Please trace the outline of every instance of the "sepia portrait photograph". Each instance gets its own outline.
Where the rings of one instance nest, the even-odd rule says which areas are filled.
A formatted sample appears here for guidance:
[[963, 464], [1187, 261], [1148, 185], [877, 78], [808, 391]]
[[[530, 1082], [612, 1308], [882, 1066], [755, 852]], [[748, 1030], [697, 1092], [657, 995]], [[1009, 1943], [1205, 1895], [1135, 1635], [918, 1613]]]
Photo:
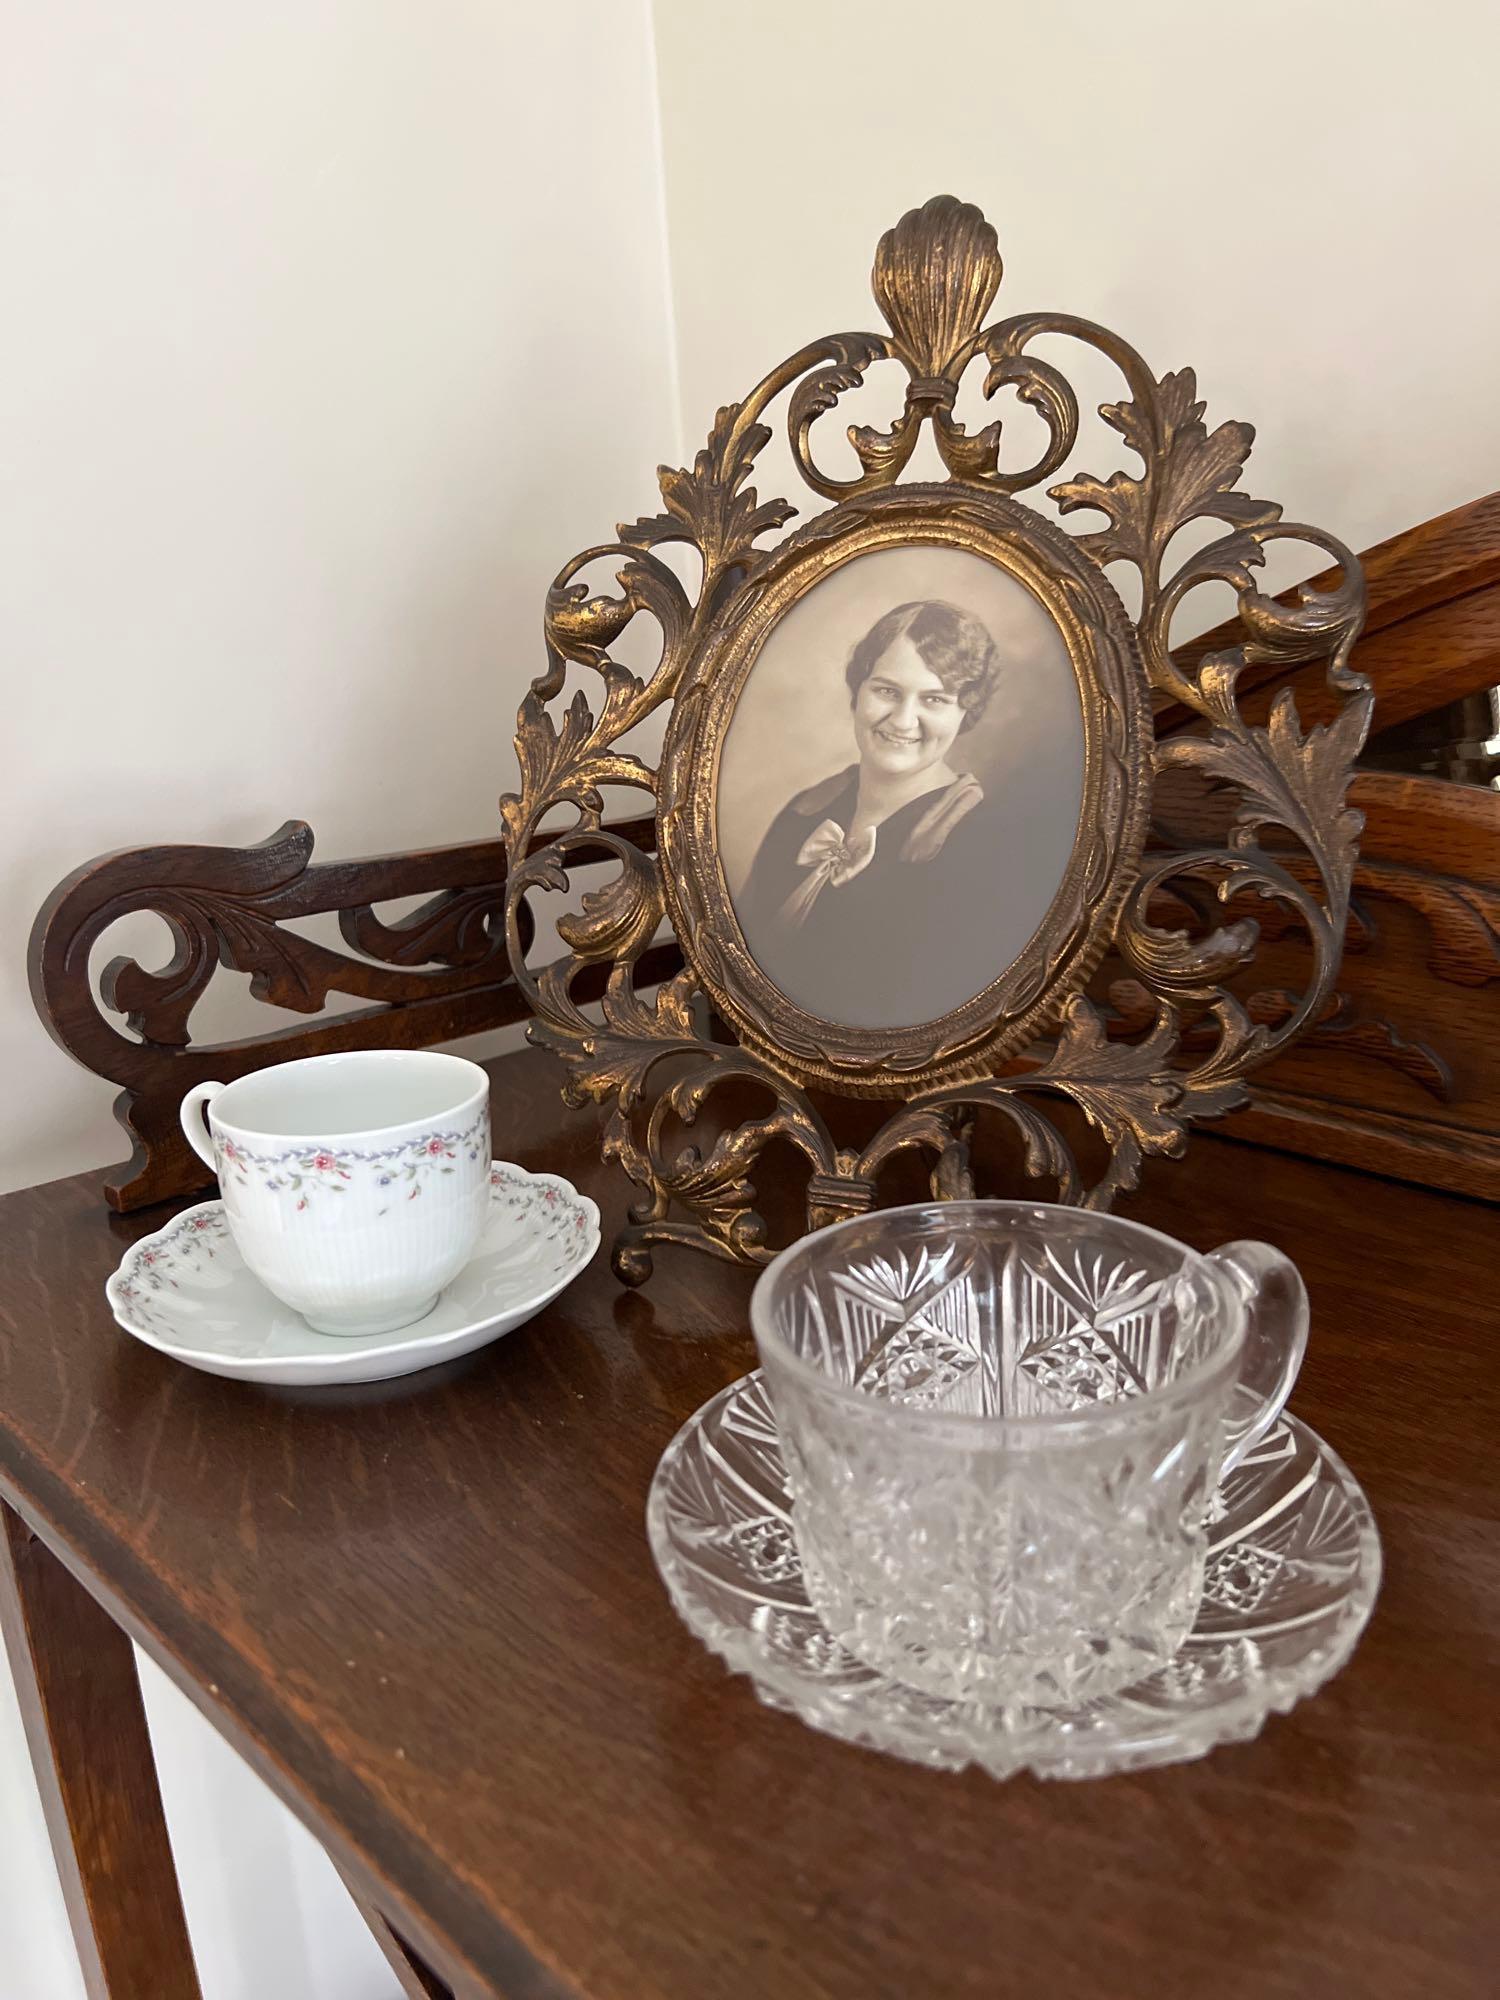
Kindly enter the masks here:
[[821, 1019], [860, 1028], [905, 1028], [940, 1018], [984, 990], [1026, 949], [1061, 886], [1077, 836], [1084, 775], [1083, 711], [1065, 636], [1045, 603], [1011, 572], [968, 550], [915, 545], [860, 555], [814, 585], [770, 630], [747, 677], [725, 736], [719, 774], [716, 838], [732, 902], [746, 945], [763, 972], [792, 1002]]

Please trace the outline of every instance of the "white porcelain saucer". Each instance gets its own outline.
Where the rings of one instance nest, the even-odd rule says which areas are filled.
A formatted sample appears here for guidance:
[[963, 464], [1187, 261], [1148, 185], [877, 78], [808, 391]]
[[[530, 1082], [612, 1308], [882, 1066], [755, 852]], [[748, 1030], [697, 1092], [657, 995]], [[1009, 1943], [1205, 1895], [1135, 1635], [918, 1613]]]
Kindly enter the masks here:
[[424, 1319], [381, 1336], [349, 1337], [320, 1334], [265, 1289], [243, 1264], [219, 1200], [198, 1205], [131, 1248], [105, 1287], [117, 1323], [141, 1342], [190, 1366], [221, 1376], [284, 1385], [363, 1383], [399, 1377], [470, 1353], [522, 1324], [561, 1292], [593, 1258], [600, 1241], [598, 1208], [564, 1179], [495, 1161], [491, 1170], [491, 1210], [475, 1254]]
[[1203, 1596], [1193, 1630], [1166, 1667], [1132, 1687], [1072, 1708], [1000, 1707], [947, 1700], [902, 1685], [855, 1658], [824, 1625], [806, 1594], [774, 1414], [758, 1371], [717, 1394], [681, 1429], [658, 1465], [647, 1510], [651, 1546], [675, 1607], [691, 1631], [734, 1671], [749, 1675], [759, 1698], [827, 1733], [922, 1763], [956, 1770], [972, 1762], [999, 1779], [1028, 1768], [1038, 1776], [1083, 1778], [1199, 1757], [1218, 1744], [1252, 1738], [1272, 1711], [1284, 1712], [1321, 1685], [1345, 1663], [1370, 1615], [1381, 1575], [1380, 1546], [1367, 1502], [1353, 1477], [1315, 1433], [1286, 1415], [1228, 1478], [1215, 1499]]

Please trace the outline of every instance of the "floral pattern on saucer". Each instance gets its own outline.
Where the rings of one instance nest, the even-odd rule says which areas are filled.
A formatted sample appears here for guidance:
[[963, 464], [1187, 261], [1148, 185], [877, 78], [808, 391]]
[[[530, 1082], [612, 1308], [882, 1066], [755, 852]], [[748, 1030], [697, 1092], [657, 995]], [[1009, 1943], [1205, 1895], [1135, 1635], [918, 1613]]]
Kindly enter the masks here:
[[374, 1150], [352, 1149], [337, 1143], [303, 1142], [274, 1153], [255, 1152], [224, 1135], [214, 1134], [214, 1150], [220, 1182], [295, 1194], [294, 1213], [306, 1210], [312, 1196], [345, 1192], [359, 1170], [371, 1169], [376, 1187], [404, 1186], [407, 1199], [415, 1199], [435, 1176], [456, 1171], [452, 1163], [461, 1156], [470, 1161], [488, 1154], [490, 1143], [488, 1108], [463, 1131], [428, 1131], [393, 1146]]
[[502, 1210], [526, 1223], [535, 1241], [562, 1247], [568, 1251], [597, 1224], [597, 1212], [583, 1206], [571, 1185], [555, 1177], [534, 1175], [506, 1163], [493, 1164], [490, 1179], [492, 1198]]
[[177, 1226], [148, 1240], [129, 1253], [115, 1282], [117, 1294], [145, 1322], [158, 1325], [160, 1318], [151, 1304], [151, 1294], [179, 1290], [183, 1276], [199, 1272], [205, 1263], [215, 1260], [229, 1232], [222, 1208], [215, 1204], [212, 1209], [198, 1209], [183, 1218]]

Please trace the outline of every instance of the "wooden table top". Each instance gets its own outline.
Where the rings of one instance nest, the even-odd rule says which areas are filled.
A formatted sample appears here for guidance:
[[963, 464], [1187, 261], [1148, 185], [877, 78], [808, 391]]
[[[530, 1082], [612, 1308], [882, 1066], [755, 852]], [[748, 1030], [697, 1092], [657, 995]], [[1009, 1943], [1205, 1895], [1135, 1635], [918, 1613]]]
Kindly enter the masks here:
[[[549, 1311], [487, 1352], [416, 1380], [355, 1390], [273, 1391], [197, 1375], [137, 1345], [112, 1325], [101, 1288], [123, 1249], [169, 1213], [109, 1217], [92, 1173], [0, 1201], [0, 1489], [425, 1950], [504, 1995], [626, 2000], [912, 2000], [1013, 1994], [1041, 2000], [1473, 1997], [1495, 1991], [1500, 1770], [1500, 1536], [1496, 1536], [1500, 1231], [1493, 1208], [1203, 1137], [1120, 1207], [1201, 1247], [1257, 1234], [1296, 1257], [1313, 1297], [1313, 1340], [1293, 1406], [1331, 1441], [1368, 1490], [1385, 1543], [1386, 1582], [1369, 1631], [1346, 1671], [1314, 1700], [1200, 1763], [1078, 1785], [934, 1773], [826, 1739], [757, 1703], [677, 1622], [652, 1567], [642, 1517], [653, 1466], [677, 1427], [709, 1394], [753, 1365], [745, 1273], [668, 1251], [644, 1293], [622, 1293], [602, 1257]], [[551, 1062], [530, 1052], [494, 1065], [496, 1150], [569, 1175], [618, 1216], [624, 1182], [598, 1162], [594, 1115], [562, 1111]]]

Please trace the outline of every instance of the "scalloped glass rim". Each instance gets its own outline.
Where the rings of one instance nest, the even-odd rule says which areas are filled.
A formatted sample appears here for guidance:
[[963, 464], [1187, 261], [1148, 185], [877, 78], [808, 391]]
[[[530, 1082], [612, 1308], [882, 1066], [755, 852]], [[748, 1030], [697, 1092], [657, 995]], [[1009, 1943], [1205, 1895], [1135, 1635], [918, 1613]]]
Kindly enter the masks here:
[[[1265, 1625], [1205, 1600], [1193, 1632], [1169, 1665], [1143, 1683], [1072, 1710], [1011, 1709], [945, 1701], [899, 1685], [841, 1652], [802, 1594], [793, 1545], [772, 1591], [746, 1569], [722, 1587], [741, 1622], [733, 1623], [715, 1609], [684, 1547], [674, 1490], [686, 1467], [712, 1485], [712, 1463], [724, 1468], [721, 1429], [710, 1444], [703, 1434], [738, 1400], [760, 1430], [759, 1472], [767, 1498], [779, 1466], [774, 1424], [758, 1370], [719, 1392], [680, 1429], [658, 1463], [646, 1511], [650, 1547], [675, 1609], [689, 1629], [734, 1672], [749, 1676], [759, 1699], [843, 1740], [944, 1769], [978, 1766], [999, 1779], [1027, 1770], [1039, 1777], [1082, 1778], [1195, 1759], [1220, 1744], [1253, 1738], [1271, 1713], [1285, 1713], [1324, 1684], [1347, 1662], [1371, 1614], [1382, 1576], [1381, 1544], [1367, 1500], [1354, 1477], [1320, 1437], [1294, 1417], [1285, 1417], [1225, 1485], [1223, 1525], [1210, 1541], [1210, 1558], [1255, 1580], [1254, 1561], [1265, 1553], [1248, 1538], [1275, 1520], [1336, 1515], [1344, 1549], [1342, 1576], [1322, 1575], [1327, 1601]], [[1280, 1641], [1289, 1655], [1270, 1671], [1259, 1667], [1259, 1642]], [[730, 1467], [737, 1504], [748, 1498], [742, 1467]], [[1267, 1495], [1277, 1476], [1286, 1490]]]

